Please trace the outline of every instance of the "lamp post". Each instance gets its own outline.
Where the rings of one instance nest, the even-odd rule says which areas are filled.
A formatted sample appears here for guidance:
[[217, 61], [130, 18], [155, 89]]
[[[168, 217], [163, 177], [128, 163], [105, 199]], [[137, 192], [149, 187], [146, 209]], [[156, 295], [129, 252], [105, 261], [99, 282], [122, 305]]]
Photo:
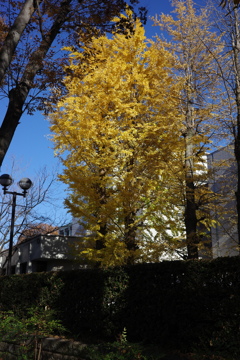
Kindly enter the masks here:
[[4, 174], [0, 176], [0, 183], [3, 187], [3, 191], [4, 195], [9, 194], [13, 195], [12, 204], [11, 224], [10, 231], [9, 247], [8, 256], [7, 275], [11, 275], [11, 267], [12, 251], [13, 245], [14, 227], [15, 217], [16, 199], [17, 195], [21, 196], [26, 197], [27, 192], [30, 188], [32, 186], [32, 182], [29, 178], [25, 178], [21, 179], [18, 183], [19, 187], [24, 191], [21, 193], [8, 191], [8, 187], [13, 184], [13, 180], [10, 175], [6, 174]]

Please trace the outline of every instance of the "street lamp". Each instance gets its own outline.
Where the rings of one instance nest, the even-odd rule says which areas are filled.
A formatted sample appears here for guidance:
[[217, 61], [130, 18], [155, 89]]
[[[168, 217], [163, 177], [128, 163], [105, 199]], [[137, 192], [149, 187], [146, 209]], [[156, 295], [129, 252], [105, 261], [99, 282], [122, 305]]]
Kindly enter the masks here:
[[3, 193], [5, 194], [9, 194], [13, 195], [12, 207], [11, 224], [10, 231], [9, 248], [8, 257], [7, 274], [10, 275], [11, 273], [11, 269], [12, 249], [13, 245], [14, 225], [15, 217], [16, 199], [17, 195], [25, 197], [28, 191], [32, 185], [32, 181], [28, 178], [24, 178], [19, 181], [18, 183], [19, 187], [24, 191], [22, 193], [12, 192], [8, 191], [8, 187], [12, 185], [13, 181], [13, 180], [10, 175], [6, 174], [4, 174], [0, 176], [0, 183], [3, 187]]

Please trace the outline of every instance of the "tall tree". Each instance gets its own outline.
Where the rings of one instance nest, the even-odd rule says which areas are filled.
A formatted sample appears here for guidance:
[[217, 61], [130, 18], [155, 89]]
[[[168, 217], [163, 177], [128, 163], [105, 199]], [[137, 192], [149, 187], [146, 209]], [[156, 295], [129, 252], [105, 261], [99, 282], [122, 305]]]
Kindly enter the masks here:
[[[111, 39], [104, 36], [94, 39], [83, 47], [84, 52], [71, 49], [70, 64], [65, 70], [67, 75], [64, 81], [68, 93], [57, 103], [55, 111], [51, 115], [53, 138], [55, 148], [64, 165], [64, 172], [60, 179], [69, 186], [69, 195], [66, 201], [67, 206], [75, 217], [82, 219], [86, 229], [90, 230], [94, 244], [97, 240], [97, 248], [87, 248], [85, 252], [88, 258], [98, 261], [104, 266], [132, 263], [137, 259], [158, 260], [161, 253], [167, 246], [167, 226], [173, 226], [172, 216], [175, 209], [171, 202], [172, 193], [169, 189], [168, 169], [177, 170], [179, 153], [182, 149], [179, 134], [181, 123], [179, 119], [179, 86], [171, 72], [174, 59], [169, 52], [146, 41], [143, 28], [138, 20], [133, 21], [131, 11], [127, 14], [133, 24], [134, 32], [126, 28], [123, 35], [117, 31]], [[148, 239], [147, 232], [155, 229], [149, 229], [157, 222], [154, 241]]]
[[228, 137], [229, 142], [233, 143], [234, 155], [236, 162], [236, 172], [235, 176], [236, 182], [235, 194], [237, 214], [238, 247], [240, 244], [240, 59], [239, 55], [240, 51], [240, 22], [239, 7], [235, 6], [232, 1], [227, 1], [223, 10], [216, 6], [216, 2], [213, 2], [215, 13], [218, 17], [218, 22], [214, 22], [218, 31], [224, 34], [224, 43], [225, 47], [224, 51], [224, 62], [218, 61], [222, 82], [225, 92], [225, 105], [222, 110], [223, 114], [221, 121], [221, 126], [223, 130]]
[[198, 229], [200, 229], [199, 223], [202, 222], [206, 223], [206, 218], [209, 218], [207, 211], [201, 211], [206, 205], [206, 199], [208, 192], [206, 185], [207, 180], [206, 167], [206, 152], [210, 142], [210, 138], [214, 132], [214, 126], [219, 103], [218, 68], [215, 59], [220, 56], [222, 48], [219, 36], [211, 30], [209, 15], [206, 8], [197, 11], [192, 0], [185, 0], [179, 1], [173, 0], [175, 17], [163, 14], [159, 19], [155, 19], [155, 24], [158, 25], [167, 32], [170, 39], [166, 46], [175, 53], [177, 58], [176, 67], [176, 73], [182, 77], [183, 81], [183, 85], [181, 93], [181, 105], [180, 109], [183, 119], [182, 135], [185, 142], [185, 151], [183, 165], [183, 170], [185, 187], [184, 196], [184, 219], [188, 252], [188, 258], [198, 258], [198, 249], [201, 238]]
[[[60, 0], [47, 2], [43, 1], [25, 0], [25, 2], [18, 1], [8, 2], [3, 1], [0, 5], [9, 30], [0, 50], [0, 83], [2, 87], [2, 93], [9, 98], [8, 107], [0, 129], [0, 167], [11, 142], [22, 115], [25, 110], [31, 113], [38, 108], [43, 108], [44, 96], [39, 94], [61, 79], [61, 74], [59, 64], [64, 61], [64, 56], [59, 54], [59, 49], [63, 43], [67, 44], [70, 40], [75, 42], [78, 47], [82, 40], [76, 37], [76, 29], [83, 36], [97, 35], [102, 31], [111, 30], [110, 19], [126, 7], [125, 0]], [[136, 4], [139, 0], [130, 0], [131, 4]]]

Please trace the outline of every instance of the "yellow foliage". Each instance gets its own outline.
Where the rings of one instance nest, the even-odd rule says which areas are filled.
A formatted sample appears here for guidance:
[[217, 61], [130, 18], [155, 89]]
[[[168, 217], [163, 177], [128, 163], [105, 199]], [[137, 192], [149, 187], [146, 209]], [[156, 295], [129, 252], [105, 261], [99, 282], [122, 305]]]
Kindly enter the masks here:
[[[175, 58], [165, 49], [147, 41], [140, 21], [136, 20], [133, 35], [127, 29], [124, 34], [117, 33], [111, 38], [102, 36], [87, 43], [82, 52], [70, 50], [68, 71], [64, 81], [68, 93], [58, 103], [55, 110], [51, 115], [51, 121], [56, 154], [61, 156], [65, 171], [59, 178], [69, 186], [69, 193], [66, 205], [75, 217], [82, 219], [84, 225], [94, 239], [102, 241], [103, 248], [98, 250], [91, 247], [84, 249], [84, 256], [91, 260], [101, 262], [102, 266], [120, 265], [131, 262], [139, 261], [144, 258], [143, 254], [148, 252], [148, 261], [152, 260], [150, 254], [154, 254], [154, 261], [169, 244], [154, 244], [146, 238], [146, 229], [158, 221], [149, 221], [150, 218], [165, 216], [166, 221], [157, 227], [158, 237], [163, 234], [173, 211], [171, 190], [167, 191], [170, 180], [168, 176], [169, 167], [177, 173], [179, 165], [179, 156], [182, 152], [182, 144], [179, 137], [181, 126], [181, 119], [179, 115], [179, 85], [171, 71]], [[178, 228], [178, 224], [174, 223], [174, 229]]]
[[[184, 208], [184, 218], [186, 234], [186, 240], [190, 252], [193, 243], [194, 249], [189, 258], [197, 258], [197, 249], [202, 237], [203, 225], [206, 233], [212, 225], [211, 214], [211, 207], [217, 196], [210, 191], [206, 185], [209, 180], [209, 173], [206, 167], [206, 155], [212, 142], [218, 138], [219, 120], [222, 116], [222, 109], [221, 94], [223, 90], [220, 81], [217, 63], [222, 54], [223, 44], [221, 37], [212, 31], [207, 8], [202, 8], [198, 10], [192, 0], [185, 0], [181, 1], [173, 0], [174, 16], [163, 14], [155, 19], [155, 25], [167, 32], [169, 41], [164, 44], [175, 56], [174, 72], [182, 79], [181, 100], [179, 107], [182, 115], [182, 135], [184, 139], [184, 146], [182, 166], [182, 171], [178, 171], [180, 175], [175, 183], [180, 188], [175, 190], [178, 195], [182, 194], [182, 204]], [[162, 41], [158, 38], [159, 46], [162, 46]]]

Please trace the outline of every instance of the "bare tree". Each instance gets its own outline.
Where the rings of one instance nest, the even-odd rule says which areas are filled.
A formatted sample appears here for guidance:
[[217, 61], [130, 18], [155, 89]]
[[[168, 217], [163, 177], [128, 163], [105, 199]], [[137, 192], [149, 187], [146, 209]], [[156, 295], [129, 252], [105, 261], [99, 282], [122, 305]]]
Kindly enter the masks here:
[[[54, 203], [57, 198], [54, 187], [57, 180], [55, 173], [49, 174], [46, 168], [42, 168], [36, 175], [35, 179], [33, 180], [34, 186], [29, 191], [25, 198], [21, 197], [22, 196], [17, 197], [17, 203], [15, 216], [14, 239], [15, 244], [26, 232], [30, 228], [37, 228], [41, 230], [42, 234], [49, 233], [49, 229], [54, 232], [61, 226], [66, 224], [67, 218], [65, 215], [59, 215], [57, 211], [57, 206], [54, 207]], [[0, 196], [0, 251], [7, 247], [9, 242], [11, 217], [12, 213], [12, 196], [7, 194], [5, 196], [1, 191]], [[13, 187], [12, 191], [19, 191], [19, 189]], [[44, 228], [42, 224], [48, 224]], [[45, 205], [41, 207], [40, 205]]]

